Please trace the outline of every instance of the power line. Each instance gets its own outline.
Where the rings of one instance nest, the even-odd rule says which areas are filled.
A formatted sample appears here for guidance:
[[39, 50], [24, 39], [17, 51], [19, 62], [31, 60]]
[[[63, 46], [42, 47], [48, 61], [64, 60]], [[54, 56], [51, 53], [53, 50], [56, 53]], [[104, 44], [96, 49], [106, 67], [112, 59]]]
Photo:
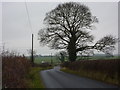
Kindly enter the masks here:
[[[32, 27], [30, 19], [29, 13], [26, 1], [25, 0], [25, 4], [28, 17], [29, 23], [31, 30], [32, 33]], [[33, 33], [32, 35], [32, 47], [31, 58], [32, 66], [34, 66], [34, 62], [33, 49]]]
[[32, 33], [32, 26], [29, 13], [26, 0], [25, 1], [25, 5], [28, 18], [28, 20], [30, 27]]

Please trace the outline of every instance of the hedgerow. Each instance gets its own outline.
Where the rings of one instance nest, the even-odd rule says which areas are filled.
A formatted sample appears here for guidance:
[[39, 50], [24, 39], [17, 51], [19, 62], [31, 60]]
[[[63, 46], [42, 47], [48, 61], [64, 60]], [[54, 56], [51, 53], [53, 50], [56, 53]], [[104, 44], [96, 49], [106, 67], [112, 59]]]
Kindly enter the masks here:
[[66, 68], [67, 71], [67, 68], [69, 72], [69, 69], [71, 73], [71, 70], [75, 72], [76, 73], [80, 74], [80, 75], [89, 77], [95, 79], [96, 79], [110, 83], [111, 83], [115, 84], [120, 85], [119, 79], [120, 73], [120, 61], [119, 59], [113, 60], [114, 59], [110, 60], [83, 60], [72, 62], [66, 62], [61, 65], [61, 66]]
[[28, 59], [23, 56], [22, 56], [8, 55], [10, 56], [5, 55], [3, 56], [2, 57], [2, 87], [5, 88], [26, 88], [25, 77], [25, 75], [29, 72], [31, 65], [31, 64]]

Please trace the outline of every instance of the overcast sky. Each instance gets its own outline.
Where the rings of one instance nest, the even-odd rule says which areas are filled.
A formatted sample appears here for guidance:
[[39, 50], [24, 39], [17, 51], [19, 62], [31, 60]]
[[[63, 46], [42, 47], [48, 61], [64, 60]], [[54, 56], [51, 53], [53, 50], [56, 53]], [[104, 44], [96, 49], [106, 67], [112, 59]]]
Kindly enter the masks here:
[[[21, 53], [27, 54], [27, 49], [30, 49], [31, 47], [31, 35], [33, 32], [34, 36], [34, 48], [37, 52], [38, 54], [47, 55], [53, 54], [58, 51], [52, 50], [45, 46], [45, 47], [40, 46], [39, 41], [36, 39], [38, 38], [37, 34], [40, 29], [44, 27], [43, 20], [45, 18], [45, 14], [55, 8], [59, 3], [60, 2], [27, 2], [27, 6], [29, 13], [30, 18], [32, 27], [32, 31], [30, 28], [29, 21], [28, 23], [28, 18], [26, 10], [25, 3], [23, 2], [5, 2], [3, 3], [2, 4], [2, 33], [3, 43], [5, 43], [5, 48], [11, 50], [16, 50]], [[83, 4], [87, 5], [90, 9], [93, 15], [98, 17], [99, 21], [99, 23], [94, 25], [97, 26], [95, 27], [97, 28], [90, 32], [95, 36], [95, 41], [99, 40], [102, 37], [106, 35], [112, 34], [114, 36], [118, 37], [118, 3], [116, 2], [87, 2], [83, 3]], [[118, 49], [118, 47], [116, 47], [116, 49], [114, 53], [117, 53]]]

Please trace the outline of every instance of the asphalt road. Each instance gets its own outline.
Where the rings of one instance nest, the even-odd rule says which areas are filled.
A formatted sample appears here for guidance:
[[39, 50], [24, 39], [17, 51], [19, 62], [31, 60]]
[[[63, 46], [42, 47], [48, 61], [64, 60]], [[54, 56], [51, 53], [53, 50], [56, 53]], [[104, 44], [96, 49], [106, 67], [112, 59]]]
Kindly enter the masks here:
[[63, 72], [59, 70], [61, 68], [57, 66], [58, 67], [54, 67], [54, 69], [46, 70], [40, 72], [41, 75], [43, 80], [46, 87], [47, 88], [117, 88], [117, 86], [110, 85], [105, 83], [90, 79], [81, 77], [74, 75]]

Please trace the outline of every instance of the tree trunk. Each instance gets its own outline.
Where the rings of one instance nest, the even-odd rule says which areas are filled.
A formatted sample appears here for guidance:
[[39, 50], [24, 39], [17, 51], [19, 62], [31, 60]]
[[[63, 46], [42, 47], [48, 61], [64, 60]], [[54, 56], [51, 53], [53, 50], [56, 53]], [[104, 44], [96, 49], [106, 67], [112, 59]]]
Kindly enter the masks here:
[[76, 60], [77, 55], [76, 52], [76, 48], [75, 39], [73, 38], [71, 38], [69, 45], [68, 43], [68, 48], [69, 60], [70, 61], [72, 62]]
[[76, 56], [76, 51], [72, 50], [70, 50], [68, 51], [69, 57], [69, 61], [73, 62], [74, 61], [76, 60], [77, 54]]

